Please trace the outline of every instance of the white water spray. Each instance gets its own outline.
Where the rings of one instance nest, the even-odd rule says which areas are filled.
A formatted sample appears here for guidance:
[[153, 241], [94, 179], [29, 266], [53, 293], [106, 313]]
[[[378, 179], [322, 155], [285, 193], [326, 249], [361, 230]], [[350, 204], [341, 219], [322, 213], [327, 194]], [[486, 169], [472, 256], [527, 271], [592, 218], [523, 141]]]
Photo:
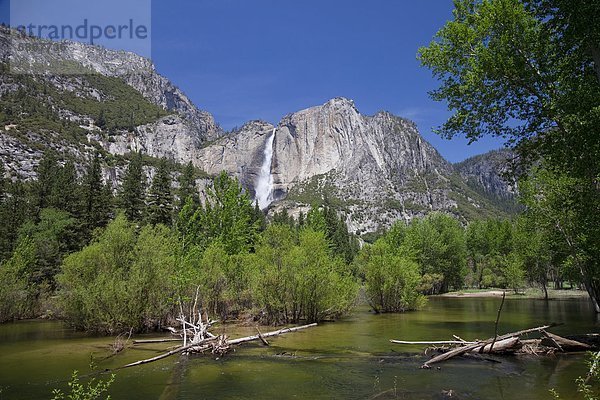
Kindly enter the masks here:
[[270, 205], [273, 200], [273, 193], [274, 181], [272, 173], [271, 175], [271, 170], [273, 151], [273, 146], [276, 128], [275, 128], [270, 136], [267, 140], [264, 151], [264, 159], [256, 185], [255, 192], [255, 198], [261, 210], [265, 209]]

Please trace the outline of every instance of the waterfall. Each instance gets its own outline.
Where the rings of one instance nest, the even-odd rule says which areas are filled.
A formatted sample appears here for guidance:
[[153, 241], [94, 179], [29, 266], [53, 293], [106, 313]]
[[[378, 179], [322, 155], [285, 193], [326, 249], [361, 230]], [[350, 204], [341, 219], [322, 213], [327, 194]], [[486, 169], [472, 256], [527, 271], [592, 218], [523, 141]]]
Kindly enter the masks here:
[[273, 188], [274, 184], [273, 175], [271, 174], [271, 170], [273, 151], [273, 146], [276, 128], [275, 128], [270, 136], [267, 140], [264, 151], [264, 158], [256, 184], [255, 191], [255, 199], [258, 203], [259, 207], [263, 210], [267, 208], [273, 200]]

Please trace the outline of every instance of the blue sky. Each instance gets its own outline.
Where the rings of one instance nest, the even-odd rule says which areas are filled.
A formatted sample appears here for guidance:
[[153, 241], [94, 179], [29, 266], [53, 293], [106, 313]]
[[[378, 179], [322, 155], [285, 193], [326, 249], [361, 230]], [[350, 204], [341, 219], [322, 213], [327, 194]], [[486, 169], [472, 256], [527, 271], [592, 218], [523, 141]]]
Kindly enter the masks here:
[[[261, 119], [276, 123], [285, 114], [323, 103], [333, 97], [342, 96], [353, 99], [360, 112], [369, 115], [383, 109], [415, 121], [424, 137], [430, 142], [450, 161], [455, 162], [502, 146], [501, 140], [488, 138], [470, 145], [462, 138], [444, 140], [432, 132], [432, 128], [443, 123], [449, 114], [444, 103], [433, 102], [426, 93], [438, 84], [415, 58], [419, 47], [428, 43], [439, 28], [451, 17], [452, 0], [302, 0], [152, 0], [152, 57], [158, 71], [174, 82], [202, 109], [209, 111], [226, 130], [252, 119]], [[8, 0], [0, 0], [0, 13], [5, 6]]]
[[211, 112], [222, 126], [228, 129], [252, 119], [262, 119], [275, 123], [285, 114], [323, 103], [332, 97], [343, 96], [354, 100], [357, 107], [364, 115], [383, 110], [414, 120], [422, 133], [448, 160], [455, 162], [502, 146], [502, 140], [488, 138], [470, 145], [462, 138], [444, 140], [432, 132], [432, 128], [443, 123], [449, 114], [444, 104], [432, 101], [426, 93], [437, 86], [429, 70], [422, 68], [416, 58], [417, 49], [430, 41], [437, 30], [451, 17], [452, 0], [302, 0], [199, 0], [193, 1], [176, 0], [167, 2], [153, 1], [153, 58], [159, 71], [171, 79], [186, 92], [198, 106]]

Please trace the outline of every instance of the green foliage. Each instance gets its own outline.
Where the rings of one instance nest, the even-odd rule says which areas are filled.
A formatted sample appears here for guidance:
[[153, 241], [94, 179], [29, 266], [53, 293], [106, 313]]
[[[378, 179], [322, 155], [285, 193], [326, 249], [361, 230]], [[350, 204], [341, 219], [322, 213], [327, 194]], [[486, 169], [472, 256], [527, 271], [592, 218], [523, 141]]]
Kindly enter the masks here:
[[0, 309], [0, 322], [22, 318], [33, 317], [37, 310], [37, 301], [35, 295], [35, 288], [29, 283], [29, 277], [31, 274], [30, 268], [35, 262], [35, 248], [31, 240], [23, 239], [15, 250], [11, 258], [0, 265]]
[[579, 279], [585, 286], [596, 308], [600, 313], [600, 270], [596, 261], [600, 256], [600, 162], [600, 136], [598, 130], [600, 118], [600, 27], [595, 21], [600, 12], [600, 3], [592, 0], [575, 2], [563, 0], [456, 0], [453, 20], [446, 23], [429, 46], [420, 50], [419, 57], [442, 83], [432, 94], [434, 99], [447, 101], [453, 114], [439, 131], [448, 138], [463, 133], [472, 141], [487, 134], [504, 137], [517, 146], [524, 175], [531, 174], [530, 183], [524, 182], [523, 190], [531, 192], [528, 207], [536, 208], [537, 221], [546, 221], [550, 238], [558, 239], [568, 251], [569, 257], [565, 262], [579, 272]]
[[553, 278], [555, 282], [559, 281], [564, 275], [561, 270], [565, 260], [568, 256], [556, 231], [546, 229], [542, 223], [536, 219], [533, 209], [529, 208], [526, 213], [518, 218], [514, 224], [514, 232], [513, 251], [520, 258], [526, 275], [526, 279], [531, 283], [540, 285], [545, 294], [546, 299], [548, 297], [547, 288], [549, 280]]
[[365, 279], [365, 289], [370, 306], [377, 312], [402, 312], [410, 310], [415, 310], [423, 306], [425, 302], [425, 297], [418, 290], [422, 283], [419, 264], [400, 254], [398, 250], [390, 245], [389, 241], [381, 239], [374, 244], [363, 249], [358, 261]]
[[178, 179], [179, 187], [177, 192], [178, 200], [177, 210], [180, 211], [185, 205], [189, 197], [192, 199], [196, 207], [200, 205], [198, 191], [196, 185], [196, 174], [195, 169], [193, 165], [190, 161], [184, 168]]
[[45, 152], [36, 169], [37, 178], [32, 185], [31, 191], [33, 204], [36, 210], [40, 210], [50, 206], [50, 198], [52, 194], [57, 186], [57, 173], [59, 169], [57, 154], [54, 151], [50, 150]]
[[527, 207], [526, 218], [540, 236], [540, 252], [546, 253], [546, 261], [541, 266], [558, 265], [563, 267], [561, 273], [566, 274], [568, 269], [576, 271], [576, 279], [584, 285], [599, 312], [598, 299], [600, 299], [600, 267], [597, 262], [600, 252], [600, 243], [598, 243], [600, 232], [599, 207], [597, 195], [589, 191], [587, 184], [580, 179], [560, 172], [550, 170], [542, 165], [531, 170], [530, 176], [520, 181], [521, 200]]
[[311, 207], [311, 210], [307, 213], [306, 222], [306, 226], [316, 231], [325, 232], [327, 231], [327, 222], [325, 218], [324, 212], [320, 209], [316, 207]]
[[35, 255], [34, 259], [29, 266], [27, 278], [30, 284], [34, 285], [39, 285], [45, 282], [55, 288], [54, 276], [59, 272], [63, 257], [71, 250], [69, 244], [73, 241], [75, 220], [66, 212], [50, 208], [46, 208], [40, 212], [39, 222], [35, 223], [31, 221], [24, 224], [20, 230], [20, 237], [19, 241], [30, 242], [34, 249]]
[[223, 244], [216, 240], [202, 253], [197, 264], [198, 272], [198, 283], [203, 299], [203, 306], [212, 315], [218, 315], [225, 319], [233, 317], [252, 306], [252, 299], [250, 289], [251, 279], [253, 279], [253, 273], [251, 264], [245, 262], [245, 255], [231, 255], [227, 253]]
[[258, 273], [254, 281], [254, 289], [257, 305], [263, 310], [265, 318], [271, 323], [298, 322], [302, 319], [312, 323], [327, 318], [337, 317], [347, 312], [353, 304], [357, 291], [357, 285], [349, 270], [340, 259], [335, 258], [330, 255], [327, 241], [323, 233], [308, 228], [298, 232], [287, 225], [270, 225], [261, 236], [256, 248], [256, 253], [249, 257]]
[[343, 216], [338, 217], [338, 215], [334, 208], [330, 205], [327, 197], [322, 208], [312, 207], [307, 216], [305, 224], [314, 230], [324, 232], [329, 242], [334, 255], [342, 257], [348, 264], [352, 262], [359, 249], [358, 241], [355, 235], [349, 233], [346, 223]]
[[134, 127], [152, 122], [159, 118], [168, 114], [165, 110], [149, 102], [137, 91], [119, 78], [93, 74], [87, 74], [80, 77], [83, 85], [88, 85], [106, 96], [101, 102], [92, 97], [78, 96], [71, 92], [66, 91], [62, 92], [50, 88], [50, 93], [60, 105], [79, 114], [95, 117], [99, 127], [110, 130], [119, 129], [125, 129], [130, 130]]
[[13, 251], [18, 239], [19, 233], [19, 227], [35, 212], [30, 212], [31, 208], [27, 198], [26, 186], [22, 182], [18, 182], [6, 184], [6, 194], [0, 205], [0, 262], [11, 257]]
[[70, 144], [81, 145], [87, 142], [86, 131], [73, 122], [60, 118], [53, 108], [51, 98], [43, 94], [45, 84], [39, 82], [29, 75], [23, 74], [4, 74], [3, 79], [7, 82], [14, 83], [18, 90], [6, 93], [0, 98], [0, 124], [14, 126], [6, 133], [17, 138], [33, 148], [44, 151], [44, 146], [27, 136], [26, 132], [33, 132], [47, 136], [48, 131], [58, 134], [57, 138]]
[[162, 159], [157, 169], [147, 196], [146, 221], [151, 224], [163, 224], [169, 226], [172, 224], [173, 208], [173, 197], [171, 188], [172, 182], [169, 168], [166, 159]]
[[[576, 379], [577, 391], [582, 395], [584, 400], [597, 400], [600, 398], [598, 395], [598, 383], [600, 380], [600, 369], [597, 367], [600, 362], [600, 353], [589, 353], [588, 365], [589, 371], [585, 378], [581, 376]], [[562, 398], [555, 389], [551, 389], [550, 393], [554, 399], [559, 400]]]
[[254, 209], [249, 198], [237, 180], [230, 177], [223, 172], [214, 178], [212, 187], [207, 190], [207, 198], [206, 203], [197, 207], [189, 201], [180, 213], [177, 226], [186, 248], [198, 246], [202, 249], [207, 248], [214, 241], [221, 243], [228, 254], [235, 254], [247, 251], [251, 248], [255, 240], [258, 228], [254, 214]]
[[517, 137], [542, 131], [550, 127], [548, 117], [555, 113], [552, 95], [547, 84], [556, 80], [555, 71], [551, 71], [552, 54], [549, 31], [525, 7], [521, 0], [456, 0], [453, 15], [455, 20], [450, 21], [437, 33], [435, 41], [418, 52], [422, 63], [433, 71], [434, 76], [443, 82], [441, 87], [431, 93], [434, 100], [446, 100], [454, 113], [439, 131], [449, 138], [457, 134], [464, 134], [469, 138], [476, 138], [486, 134], [501, 136], [511, 135]]
[[86, 384], [82, 384], [78, 375], [78, 371], [74, 371], [68, 384], [70, 392], [66, 393], [59, 389], [54, 389], [52, 393], [53, 397], [52, 400], [62, 400], [66, 399], [71, 400], [97, 400], [103, 398], [107, 400], [111, 399], [110, 395], [104, 396], [108, 391], [115, 379], [115, 375], [113, 373], [108, 380], [98, 380], [95, 378], [91, 378]]
[[406, 231], [406, 237], [404, 243], [405, 252], [417, 262], [421, 269], [421, 274], [438, 274], [444, 276], [439, 287], [431, 287], [431, 293], [445, 293], [451, 288], [458, 289], [462, 287], [466, 270], [466, 245], [463, 229], [457, 220], [443, 213], [433, 213], [422, 219], [414, 219]]
[[49, 207], [64, 211], [68, 213], [74, 218], [78, 218], [82, 217], [83, 211], [83, 200], [82, 191], [78, 181], [76, 168], [72, 161], [67, 161], [56, 173], [53, 186], [50, 191], [49, 202]]
[[175, 270], [175, 258], [173, 252], [177, 246], [168, 229], [163, 226], [145, 226], [137, 235], [135, 226], [128, 222], [123, 215], [119, 215], [94, 242], [79, 252], [72, 254], [65, 259], [62, 273], [57, 277], [60, 284], [60, 300], [66, 320], [76, 328], [105, 333], [112, 333], [132, 328], [136, 331], [151, 329], [164, 321], [171, 306], [169, 299], [173, 299], [173, 284], [171, 280]]
[[[271, 218], [271, 222], [275, 224], [279, 224], [288, 225], [292, 227], [296, 227], [296, 220], [290, 215], [289, 214], [287, 209], [284, 208], [277, 212], [274, 212], [272, 217]], [[257, 207], [260, 209], [258, 205], [258, 201], [255, 204], [255, 211]]]
[[[65, 142], [83, 149], [88, 143], [87, 132], [76, 123], [62, 117], [57, 110], [66, 110], [74, 114], [91, 117], [106, 137], [117, 130], [132, 130], [137, 126], [153, 122], [169, 113], [165, 110], [149, 102], [137, 91], [120, 78], [104, 76], [83, 71], [70, 68], [73, 74], [61, 75], [59, 79], [49, 79], [47, 74], [32, 75], [26, 74], [6, 74], [2, 77], [9, 86], [17, 89], [4, 94], [0, 100], [0, 125], [15, 125], [8, 133], [36, 149], [42, 150], [44, 146], [27, 136], [30, 131], [42, 135], [47, 139], [59, 143]], [[69, 65], [62, 65], [63, 73]], [[63, 85], [75, 90], [62, 89]]]
[[82, 219], [86, 239], [89, 239], [94, 229], [106, 226], [112, 215], [112, 206], [113, 200], [112, 191], [109, 185], [103, 182], [100, 156], [96, 153], [89, 167], [83, 180], [82, 189], [83, 212]]
[[505, 261], [506, 265], [504, 269], [504, 273], [506, 280], [506, 286], [514, 290], [515, 293], [518, 293], [519, 289], [524, 285], [525, 272], [522, 261], [518, 257], [515, 253], [514, 253], [507, 257]]
[[513, 251], [513, 227], [510, 221], [497, 219], [492, 219], [472, 221], [467, 227], [466, 232], [466, 242], [468, 251], [469, 269], [466, 282], [469, 286], [478, 288], [493, 287], [506, 287], [507, 283], [506, 268], [508, 266], [507, 259], [508, 255]]
[[265, 231], [267, 224], [266, 216], [264, 211], [260, 209], [260, 206], [258, 205], [258, 201], [255, 201], [252, 219], [252, 221], [257, 227], [259, 232]]
[[146, 178], [143, 170], [142, 157], [141, 153], [136, 153], [129, 162], [123, 181], [119, 197], [119, 206], [124, 212], [126, 216], [130, 221], [137, 222], [141, 222], [143, 217], [143, 212], [145, 205], [145, 186]]

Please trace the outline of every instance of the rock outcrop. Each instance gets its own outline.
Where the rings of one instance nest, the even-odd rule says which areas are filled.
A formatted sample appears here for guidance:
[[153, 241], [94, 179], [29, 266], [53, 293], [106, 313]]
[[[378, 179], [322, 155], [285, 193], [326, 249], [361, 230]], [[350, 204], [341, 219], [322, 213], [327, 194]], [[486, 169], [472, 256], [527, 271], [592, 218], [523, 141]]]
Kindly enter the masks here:
[[[449, 211], [465, 218], [473, 217], [494, 208], [485, 196], [467, 185], [454, 168], [426, 141], [421, 137], [414, 123], [386, 112], [380, 112], [373, 116], [365, 116], [359, 113], [352, 101], [344, 98], [335, 98], [322, 105], [286, 115], [276, 127], [271, 170], [275, 185], [275, 209], [286, 208], [294, 214], [306, 210], [308, 205], [321, 203], [327, 199], [345, 214], [352, 230], [360, 232], [378, 230], [398, 219], [407, 219], [435, 210]], [[273, 128], [269, 123], [253, 122], [245, 126], [238, 132], [202, 149], [196, 164], [211, 174], [224, 170], [239, 177], [244, 186], [253, 194], [259, 168], [263, 160], [263, 148]]]
[[253, 198], [254, 190], [263, 160], [264, 147], [268, 138], [274, 128], [271, 124], [261, 121], [252, 121], [243, 125], [238, 131], [234, 132], [199, 150], [194, 162], [196, 166], [212, 175], [225, 171], [237, 177]]
[[508, 167], [515, 156], [514, 152], [507, 149], [496, 150], [469, 158], [459, 163], [455, 164], [455, 168], [466, 181], [474, 187], [478, 187], [488, 194], [503, 199], [513, 199], [517, 193], [516, 182], [508, 177]]
[[[1, 125], [0, 155], [11, 175], [33, 178], [37, 164], [45, 148], [52, 148], [77, 161], [80, 172], [92, 154], [100, 149], [119, 161], [104, 169], [106, 179], [117, 185], [125, 165], [127, 153], [139, 151], [151, 157], [165, 157], [182, 164], [192, 161], [197, 167], [211, 175], [224, 171], [237, 176], [252, 198], [265, 160], [265, 146], [275, 130], [271, 162], [273, 210], [286, 208], [293, 214], [308, 210], [309, 206], [327, 201], [343, 215], [352, 231], [360, 233], [376, 231], [400, 219], [407, 220], [434, 210], [450, 212], [465, 220], [510, 211], [504, 204], [513, 200], [514, 188], [501, 180], [502, 153], [476, 158], [454, 166], [446, 161], [419, 133], [414, 122], [382, 111], [372, 116], [361, 115], [351, 100], [340, 98], [286, 116], [275, 126], [263, 121], [250, 121], [235, 132], [223, 133], [208, 112], [198, 110], [182, 91], [156, 72], [151, 61], [136, 55], [73, 42], [50, 48], [41, 54], [27, 51], [28, 46], [46, 42], [23, 36], [11, 37], [11, 31], [0, 27], [0, 58], [4, 72], [9, 64], [23, 69], [21, 77], [4, 73], [0, 75], [0, 96], [7, 98], [5, 106], [19, 109], [18, 124]], [[118, 123], [102, 120], [98, 114], [106, 105], [118, 100], [111, 110]], [[101, 79], [88, 79], [76, 71], [97, 74]], [[69, 68], [70, 74], [56, 74], [56, 67]], [[138, 125], [131, 123], [137, 111]], [[7, 121], [16, 118], [6, 115]]]
[[24, 36], [13, 30], [1, 26], [0, 31], [0, 60], [9, 64], [17, 73], [32, 73], [38, 75], [48, 73], [57, 75], [61, 73], [74, 74], [78, 71], [99, 73], [104, 76], [119, 78], [142, 94], [148, 101], [165, 109], [181, 115], [188, 123], [182, 134], [187, 134], [200, 141], [214, 140], [224, 134], [210, 113], [198, 109], [184, 93], [166, 78], [157, 73], [154, 64], [148, 59], [130, 52], [112, 50], [97, 46], [71, 41], [60, 42], [60, 46], [51, 46], [43, 47], [43, 51], [32, 51], [42, 44], [53, 43], [48, 41]]

